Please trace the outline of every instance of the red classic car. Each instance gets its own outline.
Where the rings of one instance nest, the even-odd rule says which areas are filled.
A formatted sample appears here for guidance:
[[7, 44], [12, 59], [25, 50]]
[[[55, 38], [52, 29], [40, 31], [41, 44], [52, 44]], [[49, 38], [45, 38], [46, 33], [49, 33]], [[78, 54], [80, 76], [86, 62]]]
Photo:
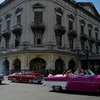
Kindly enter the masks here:
[[8, 80], [10, 80], [12, 82], [23, 82], [36, 83], [41, 83], [43, 79], [43, 75], [38, 73], [29, 72], [25, 72], [23, 73], [15, 73], [8, 75]]
[[95, 92], [100, 92], [100, 75], [96, 75], [90, 70], [84, 70], [84, 75], [76, 76], [78, 75], [71, 75], [67, 76], [59, 75], [52, 75], [48, 77], [44, 78], [44, 82], [43, 85], [49, 87], [53, 88], [54, 91], [68, 90], [75, 91], [80, 91]]
[[4, 79], [4, 75], [2, 74], [0, 74], [0, 85]]

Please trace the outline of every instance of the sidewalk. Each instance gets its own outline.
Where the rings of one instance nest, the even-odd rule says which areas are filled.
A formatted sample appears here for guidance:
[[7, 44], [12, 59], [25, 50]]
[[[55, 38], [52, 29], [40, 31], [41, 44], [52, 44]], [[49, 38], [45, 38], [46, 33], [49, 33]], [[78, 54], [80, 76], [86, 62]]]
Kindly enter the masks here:
[[4, 76], [4, 78], [8, 78], [8, 76]]

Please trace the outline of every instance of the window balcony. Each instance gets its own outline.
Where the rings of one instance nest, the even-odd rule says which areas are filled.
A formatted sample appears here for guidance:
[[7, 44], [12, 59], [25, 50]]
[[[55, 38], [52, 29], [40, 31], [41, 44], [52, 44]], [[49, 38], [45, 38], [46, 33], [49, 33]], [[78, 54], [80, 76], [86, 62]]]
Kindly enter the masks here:
[[12, 27], [12, 33], [16, 35], [21, 35], [22, 31], [22, 25], [18, 24]]
[[5, 38], [9, 38], [11, 34], [11, 30], [9, 29], [7, 29], [2, 32], [2, 36]]
[[32, 22], [31, 24], [31, 28], [33, 32], [38, 31], [40, 31], [44, 32], [45, 30], [45, 26], [44, 22]]
[[55, 33], [61, 35], [63, 35], [66, 31], [65, 27], [60, 25], [56, 25], [55, 28]]
[[94, 43], [95, 42], [95, 38], [91, 37], [89, 37], [88, 40], [89, 42]]
[[72, 28], [72, 30], [68, 30], [68, 37], [75, 38], [77, 37], [76, 30], [75, 32]]
[[88, 38], [86, 34], [80, 34], [80, 39], [86, 41]]
[[96, 45], [100, 46], [100, 40], [96, 40], [95, 43]]

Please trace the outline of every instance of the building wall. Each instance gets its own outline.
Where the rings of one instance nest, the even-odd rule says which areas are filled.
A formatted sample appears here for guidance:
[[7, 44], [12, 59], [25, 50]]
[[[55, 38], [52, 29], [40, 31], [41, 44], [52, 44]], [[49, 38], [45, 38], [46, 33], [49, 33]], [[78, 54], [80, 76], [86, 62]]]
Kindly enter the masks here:
[[[5, 16], [10, 13], [11, 15], [9, 18], [11, 19], [11, 23], [10, 28], [12, 31], [12, 27], [16, 25], [16, 13], [17, 8], [22, 8], [21, 12], [20, 10], [22, 20], [21, 21], [22, 26], [21, 41], [19, 49], [14, 47], [15, 43], [15, 35], [12, 33], [11, 32], [10, 42], [9, 46], [14, 48], [10, 48], [6, 50], [5, 45], [5, 40], [3, 36], [1, 39], [1, 43], [0, 41], [1, 46], [0, 61], [1, 68], [4, 61], [7, 60], [9, 61], [9, 70], [13, 70], [14, 66], [14, 62], [17, 58], [18, 59], [21, 61], [21, 68], [22, 70], [27, 69], [29, 69], [29, 64], [31, 60], [37, 58], [41, 58], [45, 60], [48, 65], [51, 61], [52, 62], [54, 63], [52, 69], [55, 69], [55, 63], [57, 59], [61, 59], [63, 60], [65, 65], [64, 66], [65, 69], [68, 69], [68, 64], [70, 60], [74, 60], [76, 64], [75, 65], [75, 69], [81, 65], [80, 62], [78, 54], [77, 54], [77, 48], [79, 48], [81, 52], [81, 48], [80, 29], [80, 20], [82, 20], [82, 18], [85, 22], [85, 33], [88, 37], [88, 24], [92, 24], [92, 35], [95, 39], [95, 34], [94, 36], [95, 31], [95, 27], [98, 27], [96, 28], [100, 29], [100, 20], [96, 19], [95, 17], [91, 17], [87, 12], [80, 8], [76, 7], [76, 4], [72, 2], [60, 0], [15, 0], [4, 6], [0, 9], [0, 19], [2, 19], [0, 23], [1, 23], [2, 26], [2, 30], [3, 32], [6, 28], [6, 21]], [[33, 5], [37, 4], [37, 3], [41, 4], [45, 7], [42, 9], [43, 13], [43, 21], [45, 24], [45, 30], [43, 34], [43, 44], [45, 48], [39, 47], [39, 48], [34, 46], [34, 33], [31, 28], [31, 23], [34, 22], [34, 12], [36, 9], [32, 9]], [[62, 15], [62, 25], [65, 26], [66, 32], [63, 34], [62, 39], [62, 47], [64, 47], [64, 49], [60, 49], [60, 51], [57, 47], [56, 39], [55, 28], [54, 30], [56, 23], [56, 14], [58, 13], [55, 9], [57, 8], [61, 8], [63, 12]], [[74, 50], [76, 50], [76, 51], [71, 51], [69, 45], [68, 29], [69, 15], [73, 15], [74, 16], [73, 23], [73, 30], [76, 31], [77, 36], [78, 37], [74, 38]], [[26, 41], [27, 42], [29, 42], [29, 47], [28, 47], [25, 49], [23, 49], [22, 43]], [[96, 52], [95, 43], [93, 47], [94, 52]], [[88, 40], [86, 43], [85, 41], [85, 46], [88, 45]], [[99, 33], [98, 39], [100, 39], [100, 35]], [[52, 48], [50, 50], [50, 46], [51, 44]], [[28, 49], [27, 52], [24, 50]], [[50, 68], [50, 66], [46, 66], [49, 68]], [[38, 8], [39, 11], [41, 9], [39, 8]], [[31, 49], [30, 46], [30, 45], [32, 45]], [[83, 57], [85, 55], [84, 53]], [[5, 53], [4, 51], [5, 49]]]

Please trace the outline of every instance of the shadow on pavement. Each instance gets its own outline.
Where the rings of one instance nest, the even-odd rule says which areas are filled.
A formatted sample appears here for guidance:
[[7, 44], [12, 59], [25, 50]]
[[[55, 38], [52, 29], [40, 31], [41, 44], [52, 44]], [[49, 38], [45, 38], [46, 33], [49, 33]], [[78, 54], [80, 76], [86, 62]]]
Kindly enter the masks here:
[[7, 83], [1, 83], [0, 85], [10, 85]]
[[60, 92], [56, 92], [52, 90], [48, 92], [62, 93], [63, 94], [68, 94], [79, 95], [83, 95], [92, 96], [96, 96], [100, 97], [100, 93], [94, 93], [86, 92], [74, 91], [68, 91], [64, 90]]

